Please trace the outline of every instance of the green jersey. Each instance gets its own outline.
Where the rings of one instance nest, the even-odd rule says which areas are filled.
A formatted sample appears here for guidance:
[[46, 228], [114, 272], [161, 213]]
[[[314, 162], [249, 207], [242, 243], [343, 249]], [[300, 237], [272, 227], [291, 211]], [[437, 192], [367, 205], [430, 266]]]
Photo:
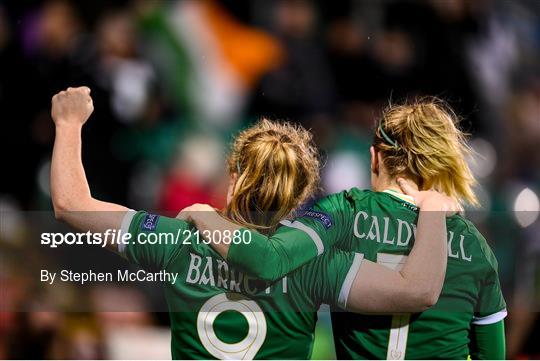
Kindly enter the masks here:
[[[337, 249], [309, 262], [305, 266], [273, 283], [252, 278], [226, 262], [208, 246], [198, 242], [198, 234], [188, 223], [175, 219], [139, 212], [129, 211], [124, 219], [122, 229], [131, 235], [130, 243], [119, 247], [119, 252], [130, 261], [139, 265], [148, 272], [160, 272], [170, 315], [172, 336], [171, 348], [174, 359], [206, 359], [213, 358], [236, 359], [310, 359], [317, 317], [316, 311], [321, 303], [344, 307], [352, 283], [362, 260], [362, 256], [341, 251]], [[177, 234], [181, 238], [176, 242]]]
[[[338, 357], [346, 359], [368, 358], [373, 359], [467, 358], [469, 354], [469, 334], [473, 325], [487, 325], [501, 321], [506, 315], [505, 304], [500, 287], [497, 271], [497, 262], [486, 241], [472, 224], [457, 214], [447, 219], [448, 247], [448, 263], [445, 281], [439, 300], [435, 306], [423, 313], [379, 316], [369, 316], [340, 312], [332, 312], [334, 335]], [[299, 266], [308, 259], [324, 252], [333, 246], [362, 254], [367, 259], [398, 270], [403, 264], [414, 243], [418, 211], [411, 198], [394, 192], [375, 192], [353, 189], [326, 197], [292, 222], [288, 222], [271, 237], [254, 238], [255, 242], [249, 245], [231, 245], [228, 257], [230, 263], [239, 265], [249, 272], [260, 272], [264, 277], [277, 278], [282, 273]], [[263, 263], [254, 264], [244, 257], [251, 248], [256, 248], [275, 264]], [[275, 248], [279, 252], [279, 262], [271, 256]], [[272, 273], [264, 272], [260, 267], [273, 269]], [[264, 246], [261, 238], [272, 246]], [[285, 236], [295, 245], [289, 245]]]

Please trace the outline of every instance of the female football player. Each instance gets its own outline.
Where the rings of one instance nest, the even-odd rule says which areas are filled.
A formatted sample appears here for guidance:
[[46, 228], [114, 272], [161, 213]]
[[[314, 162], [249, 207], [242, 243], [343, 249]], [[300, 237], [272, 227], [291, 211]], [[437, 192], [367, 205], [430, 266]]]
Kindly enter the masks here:
[[[322, 302], [351, 311], [379, 312], [422, 311], [435, 303], [441, 290], [447, 261], [446, 210], [454, 207], [452, 200], [436, 192], [414, 192], [420, 211], [416, 241], [401, 271], [393, 271], [374, 262], [364, 260], [361, 254], [334, 249], [275, 282], [267, 282], [247, 276], [238, 268], [225, 262], [214, 250], [199, 239], [197, 230], [184, 221], [130, 210], [122, 206], [97, 200], [92, 197], [81, 159], [81, 129], [93, 110], [89, 88], [68, 88], [53, 97], [51, 114], [57, 128], [51, 167], [51, 193], [56, 216], [79, 230], [104, 233], [108, 230], [122, 230], [131, 236], [130, 241], [107, 245], [128, 259], [148, 269], [177, 276], [163, 283], [171, 319], [173, 357], [186, 359], [215, 357], [239, 359], [262, 358], [310, 358], [317, 310]], [[227, 215], [235, 222], [263, 230], [275, 228], [280, 220], [288, 216], [316, 187], [318, 179], [318, 160], [308, 132], [299, 127], [263, 121], [241, 133], [235, 140], [228, 167], [232, 175], [228, 196]], [[160, 235], [173, 235], [158, 242], [151, 242]], [[293, 247], [292, 253], [304, 251]], [[260, 257], [255, 250], [252, 256]], [[294, 234], [290, 242], [295, 243]], [[180, 240], [174, 239], [180, 233]]]
[[[212, 245], [231, 265], [236, 265], [255, 277], [271, 280], [277, 279], [334, 246], [344, 250], [359, 252], [367, 259], [395, 269], [399, 269], [410, 254], [415, 232], [416, 208], [415, 200], [401, 193], [396, 180], [401, 177], [411, 180], [417, 189], [437, 189], [449, 195], [459, 202], [478, 203], [472, 188], [475, 181], [465, 159], [468, 152], [463, 133], [457, 128], [456, 116], [441, 100], [427, 98], [408, 105], [390, 106], [383, 114], [374, 135], [373, 145], [370, 150], [372, 191], [351, 190], [331, 195], [315, 204], [312, 208], [300, 214], [294, 221], [284, 220], [281, 227], [268, 237], [252, 231], [252, 240], [249, 244], [229, 243], [214, 238]], [[495, 257], [485, 240], [474, 226], [460, 215], [448, 219], [448, 267], [442, 293], [436, 306], [420, 314], [370, 317], [336, 312], [332, 315], [337, 353], [343, 359], [465, 358], [469, 355], [476, 358], [498, 359], [505, 357], [504, 320], [506, 314], [505, 303], [500, 288]], [[195, 205], [182, 211], [177, 217], [194, 222], [200, 231], [245, 230], [236, 224], [225, 219], [206, 205]], [[242, 184], [244, 173], [242, 153], [238, 157], [238, 183]]]

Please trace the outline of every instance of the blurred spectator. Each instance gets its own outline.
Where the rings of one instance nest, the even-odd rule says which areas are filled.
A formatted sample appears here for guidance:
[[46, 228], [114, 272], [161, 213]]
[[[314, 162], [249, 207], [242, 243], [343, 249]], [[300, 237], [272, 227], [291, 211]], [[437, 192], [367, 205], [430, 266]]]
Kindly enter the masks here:
[[14, 327], [7, 339], [7, 358], [12, 359], [46, 359], [54, 357], [52, 350], [57, 329], [60, 325], [62, 315], [51, 312], [17, 312], [16, 322], [14, 323]]
[[317, 36], [317, 10], [312, 2], [303, 0], [279, 0], [270, 8], [271, 20], [271, 29], [279, 38], [285, 48], [286, 58], [282, 65], [265, 76], [255, 92], [252, 102], [252, 112], [256, 114], [268, 114], [275, 117], [301, 121], [306, 117], [319, 113], [329, 113], [334, 111], [334, 103], [335, 99], [333, 82], [324, 53], [323, 48]]
[[111, 106], [117, 117], [125, 123], [131, 123], [140, 120], [143, 116], [149, 101], [154, 75], [152, 67], [145, 61], [137, 57], [137, 43], [135, 23], [131, 16], [128, 12], [117, 11], [104, 15], [97, 27], [97, 44], [100, 55], [100, 68], [97, 75], [97, 81], [110, 90], [111, 94]]
[[60, 323], [61, 325], [54, 341], [52, 350], [49, 357], [55, 358], [88, 360], [95, 359], [101, 359], [106, 357], [104, 346], [104, 338], [97, 324], [94, 316], [90, 314], [80, 314], [75, 313], [65, 315], [63, 319]]
[[178, 155], [174, 159], [169, 173], [165, 180], [160, 198], [159, 209], [174, 213], [194, 203], [207, 203], [219, 209], [225, 206], [224, 194], [226, 194], [227, 180], [222, 144], [215, 139], [210, 137], [194, 135], [183, 143]]
[[532, 83], [513, 92], [508, 99], [505, 122], [502, 126], [506, 135], [507, 149], [505, 156], [506, 165], [510, 168], [510, 174], [528, 180], [540, 179], [540, 155], [537, 149], [540, 139], [540, 78], [537, 83]]

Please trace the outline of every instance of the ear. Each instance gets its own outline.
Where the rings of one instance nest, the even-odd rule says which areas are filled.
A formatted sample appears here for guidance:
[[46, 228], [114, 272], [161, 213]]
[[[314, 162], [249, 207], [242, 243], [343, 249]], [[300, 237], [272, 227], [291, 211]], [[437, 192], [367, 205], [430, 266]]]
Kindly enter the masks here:
[[229, 179], [229, 184], [227, 192], [227, 205], [231, 202], [236, 186], [236, 185], [238, 178], [238, 173], [231, 173]]
[[232, 190], [234, 190], [235, 189], [238, 178], [238, 173], [234, 172], [235, 173], [232, 173], [230, 177], [230, 181], [229, 185]]
[[371, 165], [371, 172], [377, 175], [379, 174], [379, 152], [377, 152], [373, 146], [370, 147]]

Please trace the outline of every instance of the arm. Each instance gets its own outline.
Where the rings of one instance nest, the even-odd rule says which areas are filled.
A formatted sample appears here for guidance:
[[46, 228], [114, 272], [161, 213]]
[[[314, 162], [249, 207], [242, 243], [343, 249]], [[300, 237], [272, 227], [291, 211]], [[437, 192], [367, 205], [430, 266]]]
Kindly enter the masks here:
[[[81, 149], [82, 145], [81, 134], [82, 127], [92, 112], [93, 106], [88, 87], [70, 88], [66, 91], [60, 92], [53, 97], [51, 114], [56, 126], [56, 134], [53, 151], [51, 169], [51, 194], [55, 216], [78, 230], [96, 232], [104, 232], [108, 229], [120, 229], [124, 217], [129, 208], [112, 203], [103, 202], [93, 198], [87, 181], [81, 158]], [[107, 247], [116, 252], [116, 244], [108, 244]]]
[[[504, 325], [504, 318], [507, 316], [506, 305], [502, 292], [498, 275], [498, 263], [491, 249], [486, 248], [484, 253], [485, 259], [485, 272], [478, 275], [482, 282], [479, 290], [477, 303], [471, 325], [469, 350], [470, 348], [470, 356], [474, 359], [506, 359], [506, 347]], [[485, 241], [480, 244], [485, 244], [487, 248]]]
[[211, 246], [221, 254], [227, 261], [255, 278], [271, 281], [275, 281], [323, 253], [326, 249], [330, 248], [338, 241], [352, 235], [353, 210], [347, 198], [346, 192], [342, 192], [327, 197], [317, 202], [309, 212], [293, 221], [284, 220], [274, 233], [268, 236], [261, 234], [256, 231], [246, 229], [224, 218], [210, 206], [196, 204], [181, 211], [177, 218], [194, 223], [204, 237], [205, 231], [211, 234], [215, 231], [222, 234], [226, 231], [240, 230], [249, 232], [249, 242], [242, 242], [235, 244], [223, 243], [221, 238], [211, 239]]
[[420, 213], [418, 223], [418, 231], [414, 246], [402, 270], [394, 271], [384, 266], [364, 260], [358, 270], [347, 299], [346, 309], [355, 312], [418, 312], [426, 310], [437, 302], [444, 281], [447, 261], [446, 214], [442, 207], [446, 197], [432, 192], [420, 192], [424, 193], [431, 193], [420, 206]]
[[417, 226], [418, 230], [414, 246], [401, 270], [394, 270], [387, 267], [364, 259], [364, 254], [347, 252], [334, 248], [315, 260], [310, 265], [301, 268], [299, 272], [307, 280], [303, 286], [312, 292], [312, 298], [321, 302], [331, 304], [348, 311], [363, 313], [386, 313], [421, 312], [434, 305], [437, 301], [444, 282], [447, 258], [446, 215], [445, 208], [457, 209], [457, 205], [449, 198], [435, 192], [416, 192], [415, 199], [420, 208], [420, 212]]
[[506, 348], [505, 337], [504, 320], [501, 320], [492, 324], [484, 325], [472, 325], [471, 330], [471, 340], [469, 346], [471, 358], [481, 360], [504, 360], [506, 357]]
[[[272, 282], [281, 278], [288, 273], [306, 263], [318, 255], [318, 250], [313, 241], [307, 234], [298, 234], [297, 229], [284, 226], [280, 227], [273, 235], [267, 236], [253, 230], [248, 230], [224, 218], [210, 206], [197, 204], [183, 210], [177, 217], [194, 223], [203, 236], [205, 232], [222, 234], [227, 231], [233, 232], [238, 230], [242, 232], [246, 230], [250, 232], [249, 243], [231, 244], [222, 242], [222, 237], [210, 238], [210, 244], [223, 258], [243, 271], [259, 279]], [[294, 236], [294, 243], [290, 240]], [[230, 248], [234, 251], [229, 252]], [[234, 252], [235, 248], [238, 252]]]
[[[193, 205], [185, 208], [178, 214], [176, 218], [182, 220], [194, 223], [198, 230], [204, 235], [205, 232], [224, 234], [224, 232], [230, 232], [231, 234], [242, 229], [243, 228], [239, 225], [222, 217], [213, 207], [205, 204], [193, 204]], [[212, 248], [217, 252], [226, 260], [230, 247], [230, 243], [226, 243], [222, 242], [221, 237], [214, 238], [210, 238]], [[266, 240], [266, 237], [255, 231], [252, 231], [252, 243], [254, 241], [257, 246], [262, 240]]]

